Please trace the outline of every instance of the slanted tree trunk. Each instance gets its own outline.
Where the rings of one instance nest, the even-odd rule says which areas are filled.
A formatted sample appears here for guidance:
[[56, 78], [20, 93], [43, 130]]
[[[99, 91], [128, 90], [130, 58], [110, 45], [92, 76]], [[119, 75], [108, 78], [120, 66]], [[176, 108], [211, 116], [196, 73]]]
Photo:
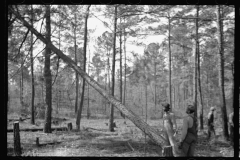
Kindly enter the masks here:
[[[112, 67], [112, 89], [111, 87], [112, 94], [111, 92], [112, 96], [114, 96], [114, 92], [115, 78], [115, 63], [116, 47], [116, 35], [117, 19], [117, 5], [115, 5], [114, 23], [114, 29], [113, 44], [113, 52]], [[113, 132], [114, 130], [113, 124], [114, 118], [114, 107], [112, 103], [110, 112], [109, 125], [109, 131]]]
[[[161, 147], [161, 146], [165, 146], [167, 145], [167, 141], [165, 137], [161, 135], [160, 131], [159, 130], [155, 128], [150, 126], [146, 123], [137, 115], [127, 107], [125, 106], [121, 103], [113, 96], [106, 91], [105, 91], [103, 87], [95, 81], [95, 80], [82, 70], [82, 68], [78, 66], [77, 65], [72, 59], [67, 56], [61, 51], [55, 47], [52, 43], [36, 30], [26, 21], [18, 14], [19, 13], [11, 9], [11, 11], [23, 24], [25, 26], [32, 32], [44, 43], [66, 63], [72, 68], [80, 74], [86, 81], [88, 83], [95, 89], [112, 104], [124, 114], [126, 118], [127, 118], [131, 121], [141, 130], [146, 133], [153, 142]], [[178, 156], [180, 155], [176, 155], [174, 156]]]
[[[51, 133], [51, 123], [52, 105], [52, 79], [50, 67], [50, 61], [51, 49], [48, 45], [46, 46], [45, 57], [44, 75], [45, 80], [46, 90], [46, 96], [45, 100], [46, 104], [45, 115], [44, 132], [45, 133]], [[48, 5], [45, 7], [46, 11], [46, 38], [48, 42], [51, 42], [51, 29], [50, 12], [50, 5]]]
[[[31, 47], [31, 52], [30, 56], [31, 62], [31, 81], [32, 79], [31, 84], [32, 89], [31, 100], [31, 124], [35, 124], [35, 115], [34, 104], [35, 92], [34, 77], [34, 69], [33, 65], [34, 67], [33, 60], [33, 33], [31, 33], [31, 41], [30, 39], [31, 43], [30, 41], [31, 45], [30, 43]], [[33, 27], [33, 19], [34, 17], [32, 4], [31, 7], [31, 24]]]
[[219, 78], [220, 96], [220, 101], [222, 120], [223, 135], [225, 139], [227, 139], [229, 138], [228, 127], [228, 122], [226, 108], [225, 94], [224, 85], [224, 49], [223, 45], [224, 41], [223, 32], [223, 24], [222, 19], [223, 15], [221, 14], [224, 13], [220, 10], [222, 10], [222, 8], [219, 4], [217, 7], [217, 23], [218, 33], [217, 31], [218, 37], [218, 43], [219, 55], [218, 53], [219, 59], [219, 66], [218, 64], [219, 72]]
[[[83, 71], [86, 72], [86, 59], [87, 43], [87, 22], [89, 14], [89, 10], [91, 5], [88, 5], [86, 12], [85, 20], [85, 24], [84, 39], [84, 45], [83, 50], [84, 54], [84, 58]], [[82, 90], [81, 99], [79, 108], [78, 109], [76, 123], [77, 130], [80, 130], [80, 123], [81, 117], [83, 106], [84, 99], [85, 87], [85, 80], [83, 77]]]

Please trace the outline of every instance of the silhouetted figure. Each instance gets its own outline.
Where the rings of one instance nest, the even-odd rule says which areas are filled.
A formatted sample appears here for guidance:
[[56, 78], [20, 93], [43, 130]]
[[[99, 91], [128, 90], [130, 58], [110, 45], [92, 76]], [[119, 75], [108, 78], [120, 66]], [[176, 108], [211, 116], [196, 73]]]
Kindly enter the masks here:
[[214, 113], [215, 109], [216, 108], [212, 107], [211, 106], [210, 111], [208, 115], [208, 123], [207, 121], [208, 128], [208, 139], [212, 138], [211, 137], [211, 133], [213, 132], [215, 137], [216, 133], [215, 135], [214, 122]]

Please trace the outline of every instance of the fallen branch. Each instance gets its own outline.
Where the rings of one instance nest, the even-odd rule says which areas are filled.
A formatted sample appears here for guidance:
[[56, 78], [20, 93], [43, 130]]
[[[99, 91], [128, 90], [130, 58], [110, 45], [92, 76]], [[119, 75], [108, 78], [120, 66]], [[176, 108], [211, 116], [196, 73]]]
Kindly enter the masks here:
[[[35, 128], [29, 129], [31, 128], [25, 128], [27, 129], [22, 129], [19, 131], [23, 131], [28, 132], [29, 131], [34, 132], [39, 131], [43, 131], [43, 128]], [[52, 131], [66, 131], [67, 129], [67, 127], [60, 127], [56, 128], [51, 128]], [[7, 132], [13, 132], [13, 129], [7, 129]]]
[[21, 121], [19, 122], [24, 121], [31, 118], [21, 118], [21, 117], [18, 119], [8, 119], [9, 122], [14, 121]]
[[99, 131], [106, 132], [103, 130], [94, 128], [88, 127], [83, 129], [88, 131], [90, 129]]
[[132, 150], [132, 151], [136, 151], [134, 149], [128, 141], [127, 142], [128, 144]]

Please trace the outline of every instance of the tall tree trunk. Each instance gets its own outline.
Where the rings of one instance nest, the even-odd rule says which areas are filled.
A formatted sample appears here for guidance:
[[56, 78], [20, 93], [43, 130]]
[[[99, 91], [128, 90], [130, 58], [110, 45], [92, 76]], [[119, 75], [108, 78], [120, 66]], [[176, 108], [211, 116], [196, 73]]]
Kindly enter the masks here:
[[223, 16], [221, 11], [222, 9], [222, 8], [219, 4], [217, 7], [217, 22], [218, 34], [218, 38], [219, 60], [219, 78], [220, 96], [220, 103], [222, 115], [222, 125], [224, 138], [227, 139], [229, 138], [228, 129], [228, 124], [226, 108], [225, 94], [224, 87], [224, 49], [223, 45], [224, 41], [223, 32], [223, 24], [222, 20], [221, 20]]
[[[74, 47], [75, 59], [75, 63], [78, 63], [77, 54], [77, 45], [76, 38], [77, 40], [76, 36], [77, 22], [77, 15], [76, 13], [74, 14], [75, 26], [73, 26], [74, 28]], [[75, 103], [75, 112], [76, 114], [78, 109], [78, 105], [79, 89], [79, 77], [77, 73], [78, 72], [75, 72], [76, 84], [76, 88]]]
[[[165, 146], [168, 144], [166, 138], [167, 137], [162, 136], [160, 131], [157, 129], [150, 126], [146, 123], [137, 115], [127, 107], [123, 105], [113, 96], [106, 91], [105, 91], [103, 87], [81, 69], [81, 67], [77, 66], [75, 62], [61, 51], [55, 47], [52, 43], [36, 30], [26, 21], [18, 14], [19, 13], [11, 9], [11, 11], [23, 24], [25, 26], [32, 32], [44, 43], [56, 54], [66, 63], [72, 68], [76, 71], [95, 89], [112, 104], [123, 113], [126, 117], [127, 118], [135, 124], [139, 129], [147, 134], [153, 142], [161, 147], [162, 145]], [[178, 154], [174, 155], [177, 156], [181, 156]], [[173, 148], [177, 150], [179, 149], [175, 148]]]
[[[44, 73], [46, 89], [46, 97], [45, 99], [46, 103], [45, 118], [44, 129], [44, 133], [51, 133], [51, 123], [52, 105], [52, 80], [50, 66], [50, 60], [51, 50], [49, 46], [47, 44], [46, 48], [45, 57], [45, 62]], [[50, 12], [50, 5], [47, 5], [46, 8], [46, 38], [48, 42], [51, 42], [51, 29]]]
[[156, 62], [154, 59], [154, 108], [156, 112], [157, 101], [156, 94], [157, 81], [156, 78]]
[[148, 106], [147, 99], [148, 101], [147, 96], [147, 81], [146, 83], [147, 79], [145, 82], [145, 120], [147, 124], [147, 116], [148, 110]]
[[[119, 34], [120, 38], [120, 79], [119, 77], [120, 81], [120, 85], [119, 87], [120, 95], [120, 102], [123, 103], [122, 92], [122, 29], [120, 28], [120, 36]], [[124, 117], [122, 113], [120, 112], [121, 117]], [[120, 19], [120, 26], [121, 28], [121, 17]]]
[[[83, 49], [84, 55], [84, 62], [83, 69], [85, 73], [86, 71], [86, 58], [87, 42], [87, 23], [89, 14], [89, 10], [91, 5], [88, 5], [86, 12], [85, 20], [85, 24], [84, 39], [84, 45]], [[80, 130], [80, 123], [81, 117], [83, 106], [84, 99], [85, 85], [85, 79], [83, 79], [82, 87], [82, 91], [80, 105], [78, 109], [77, 117], [76, 122], [76, 124], [77, 130]]]
[[[124, 56], [125, 60], [124, 67], [124, 95], [123, 104], [126, 105], [126, 93], [127, 95], [126, 86], [126, 34], [125, 36], [126, 32], [125, 34], [125, 27], [124, 30]], [[125, 116], [123, 114], [123, 116], [125, 120]], [[124, 21], [125, 23], [125, 18]]]
[[[116, 46], [116, 36], [117, 20], [117, 5], [115, 5], [114, 23], [114, 29], [113, 44], [113, 53], [112, 68], [112, 86], [111, 90], [112, 92], [111, 91], [112, 96], [114, 96], [114, 92], [115, 78], [115, 62]], [[114, 131], [113, 123], [114, 119], [114, 107], [112, 103], [110, 112], [109, 125], [109, 131], [112, 132]]]
[[195, 49], [193, 50], [195, 54], [194, 57], [194, 69], [193, 84], [193, 100], [195, 108], [194, 116], [197, 117], [197, 79], [198, 81], [197, 74], [197, 70], [198, 72], [197, 68], [198, 64], [197, 65], [198, 49], [199, 46], [198, 41], [198, 21], [199, 11], [199, 7], [200, 6], [196, 5], [196, 16], [197, 18], [195, 20], [195, 29], [196, 27], [195, 34], [195, 46], [194, 44]]
[[21, 107], [23, 110], [24, 105], [23, 96], [24, 87], [23, 78], [23, 73], [24, 63], [23, 52], [21, 55], [21, 61], [22, 65], [21, 63], [21, 68], [20, 83], [20, 101]]
[[[169, 103], [172, 109], [172, 102], [171, 93], [172, 95], [171, 90], [171, 40], [170, 42], [171, 38], [170, 36], [171, 28], [170, 19], [170, 15], [167, 16], [169, 16], [168, 19], [168, 40], [169, 54]], [[172, 110], [171, 108], [170, 110]]]
[[[44, 81], [41, 81], [41, 88], [42, 94], [41, 92], [42, 96], [42, 103], [45, 103], [44, 94]], [[41, 69], [41, 74], [45, 74], [42, 72], [44, 72], [42, 67], [40, 67]], [[43, 57], [42, 60], [43, 62]]]
[[[34, 70], [33, 65], [34, 67], [33, 60], [33, 34], [31, 31], [31, 45], [30, 43], [31, 47], [31, 52], [30, 56], [31, 60], [31, 81], [32, 79], [31, 83], [32, 81], [31, 87], [32, 85], [31, 103], [31, 124], [35, 124], [35, 118], [34, 114], [35, 116], [34, 103], [35, 94], [34, 81]], [[33, 27], [33, 19], [34, 17], [32, 4], [31, 7], [31, 24]]]
[[200, 68], [201, 70], [200, 65], [200, 57], [199, 46], [198, 49], [198, 83], [199, 95], [201, 106], [201, 110], [199, 118], [200, 118], [200, 129], [203, 130], [203, 107], [204, 109], [203, 101], [203, 97], [202, 93], [201, 89], [202, 91], [201, 86], [201, 74], [200, 70], [201, 72]]
[[[89, 99], [90, 95], [89, 94], [89, 84], [87, 85], [88, 87], [88, 101], [87, 114], [87, 119], [91, 118], [90, 117], [90, 112]], [[90, 66], [90, 49], [89, 51], [89, 55], [88, 62], [89, 60], [88, 65], [88, 75], [90, 70], [90, 68], [89, 70]]]
[[[57, 90], [56, 88], [57, 95], [57, 103], [56, 114], [58, 114], [59, 110], [59, 95], [60, 89], [59, 91], [60, 86], [60, 84], [59, 86], [60, 81], [57, 81]], [[61, 47], [61, 33], [60, 35], [61, 27], [61, 21], [60, 19], [59, 24], [58, 37], [59, 43], [59, 47], [58, 47], [60, 51]], [[57, 69], [58, 71], [59, 65], [59, 58], [58, 56]]]

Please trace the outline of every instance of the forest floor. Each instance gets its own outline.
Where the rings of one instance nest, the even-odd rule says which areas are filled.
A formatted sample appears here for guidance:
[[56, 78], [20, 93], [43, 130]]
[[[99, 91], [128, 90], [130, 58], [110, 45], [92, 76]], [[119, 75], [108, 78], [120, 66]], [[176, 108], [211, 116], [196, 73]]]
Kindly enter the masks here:
[[[22, 156], [73, 156], [110, 157], [160, 157], [162, 156], [160, 147], [150, 143], [149, 139], [145, 140], [144, 134], [130, 121], [121, 119], [115, 119], [116, 125], [115, 132], [109, 132], [106, 123], [108, 123], [108, 119], [81, 119], [81, 131], [77, 133], [74, 129], [71, 131], [54, 131], [48, 134], [41, 132], [43, 131], [33, 132], [20, 132], [22, 152], [23, 150]], [[217, 128], [216, 131], [216, 139], [209, 142], [206, 138], [206, 131], [199, 131], [199, 138], [195, 153], [196, 157], [233, 157], [234, 153], [233, 149], [228, 142], [226, 142], [218, 135], [221, 134], [221, 129]], [[24, 122], [20, 122], [20, 129], [27, 128], [42, 128], [43, 124], [43, 120], [35, 120], [38, 126], [30, 124], [30, 120], [25, 120]], [[7, 135], [7, 156], [13, 156], [13, 133], [9, 132]], [[147, 120], [149, 125], [161, 128], [162, 120]], [[66, 127], [67, 123], [72, 122], [74, 128], [76, 128], [75, 123], [75, 119], [69, 119], [58, 126], [59, 127]], [[52, 144], [37, 146], [36, 144], [36, 137], [39, 137], [40, 144], [54, 143]], [[12, 122], [8, 122], [8, 128], [12, 128]], [[182, 120], [176, 120], [180, 127]], [[57, 126], [53, 125], [51, 126], [55, 127]]]

